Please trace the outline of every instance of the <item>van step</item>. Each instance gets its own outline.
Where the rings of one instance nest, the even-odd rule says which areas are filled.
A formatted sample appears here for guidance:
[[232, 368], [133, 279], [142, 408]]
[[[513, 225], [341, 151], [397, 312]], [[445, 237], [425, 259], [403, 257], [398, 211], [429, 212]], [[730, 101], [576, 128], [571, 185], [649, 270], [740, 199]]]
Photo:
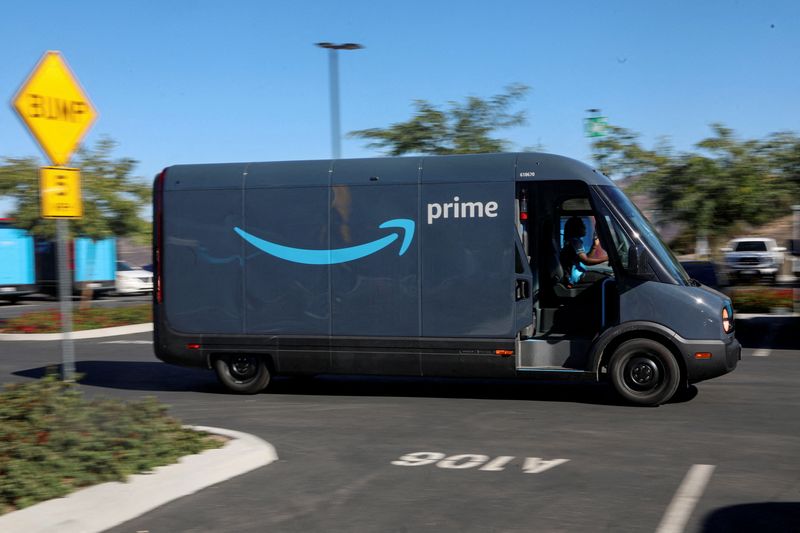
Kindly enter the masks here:
[[561, 371], [582, 371], [586, 368], [588, 360], [588, 351], [591, 345], [591, 340], [586, 338], [542, 337], [517, 342], [517, 369], [522, 370]]

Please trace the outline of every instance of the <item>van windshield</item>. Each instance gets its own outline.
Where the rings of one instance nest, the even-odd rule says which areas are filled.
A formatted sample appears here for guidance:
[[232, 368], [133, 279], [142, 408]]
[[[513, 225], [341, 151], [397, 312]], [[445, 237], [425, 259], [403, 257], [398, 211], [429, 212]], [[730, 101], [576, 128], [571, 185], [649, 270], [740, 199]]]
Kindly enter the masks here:
[[642, 240], [650, 251], [655, 255], [657, 259], [669, 273], [678, 283], [687, 285], [691, 283], [688, 275], [680, 263], [661, 239], [659, 235], [647, 219], [622, 191], [617, 187], [605, 185], [600, 187], [605, 194], [620, 211], [634, 230], [639, 233], [638, 237]]

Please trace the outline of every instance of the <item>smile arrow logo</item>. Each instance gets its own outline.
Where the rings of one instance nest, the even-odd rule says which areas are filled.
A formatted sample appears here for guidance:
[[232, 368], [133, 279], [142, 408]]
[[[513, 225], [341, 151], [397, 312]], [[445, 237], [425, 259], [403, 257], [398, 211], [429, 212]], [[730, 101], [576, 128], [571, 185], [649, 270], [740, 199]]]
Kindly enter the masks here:
[[[399, 238], [399, 232], [392, 232], [391, 234], [371, 242], [351, 247], [329, 250], [319, 250], [295, 248], [281, 245], [254, 236], [236, 226], [233, 230], [250, 244], [268, 254], [291, 262], [314, 265], [323, 265], [343, 263], [363, 258], [379, 251], [388, 246]], [[393, 219], [380, 224], [379, 229], [398, 228], [404, 232], [399, 254], [401, 256], [407, 251], [413, 239], [415, 228], [415, 221], [408, 219]]]

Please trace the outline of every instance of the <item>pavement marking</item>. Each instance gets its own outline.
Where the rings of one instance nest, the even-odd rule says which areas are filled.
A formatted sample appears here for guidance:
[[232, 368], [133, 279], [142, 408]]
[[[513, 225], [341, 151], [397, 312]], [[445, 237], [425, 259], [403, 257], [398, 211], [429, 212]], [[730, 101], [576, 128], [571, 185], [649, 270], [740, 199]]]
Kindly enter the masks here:
[[[481, 454], [461, 454], [448, 456], [440, 452], [414, 452], [406, 454], [390, 463], [396, 466], [423, 466], [435, 464], [438, 468], [449, 469], [467, 469], [481, 467], [477, 470], [495, 472], [503, 471], [507, 465], [517, 458], [513, 456], [499, 456], [494, 458]], [[531, 474], [541, 473], [569, 461], [569, 459], [560, 459], [546, 460], [536, 457], [522, 458], [523, 463], [521, 467], [522, 473]]]
[[715, 465], [694, 464], [689, 470], [667, 509], [655, 533], [682, 533], [685, 527], [715, 468]]
[[153, 344], [153, 340], [119, 340], [115, 341], [106, 341], [100, 342], [97, 344]]
[[771, 354], [771, 350], [769, 349], [756, 349], [752, 354], [752, 356], [759, 357], [767, 357]]

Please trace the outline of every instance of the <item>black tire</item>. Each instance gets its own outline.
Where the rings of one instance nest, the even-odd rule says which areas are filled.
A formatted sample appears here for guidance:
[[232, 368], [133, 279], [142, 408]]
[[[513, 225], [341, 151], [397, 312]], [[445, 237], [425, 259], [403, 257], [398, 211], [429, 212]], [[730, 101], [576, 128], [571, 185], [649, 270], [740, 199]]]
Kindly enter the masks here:
[[214, 366], [218, 379], [231, 391], [242, 394], [255, 394], [266, 388], [270, 381], [270, 373], [266, 364], [265, 358], [250, 354], [235, 354], [220, 357], [214, 360]]
[[622, 343], [613, 354], [610, 363], [610, 374], [613, 385], [621, 396], [633, 403], [641, 405], [659, 405], [668, 401], [675, 393], [680, 383], [680, 369], [678, 363], [672, 353], [661, 343], [648, 339], [634, 339]]

